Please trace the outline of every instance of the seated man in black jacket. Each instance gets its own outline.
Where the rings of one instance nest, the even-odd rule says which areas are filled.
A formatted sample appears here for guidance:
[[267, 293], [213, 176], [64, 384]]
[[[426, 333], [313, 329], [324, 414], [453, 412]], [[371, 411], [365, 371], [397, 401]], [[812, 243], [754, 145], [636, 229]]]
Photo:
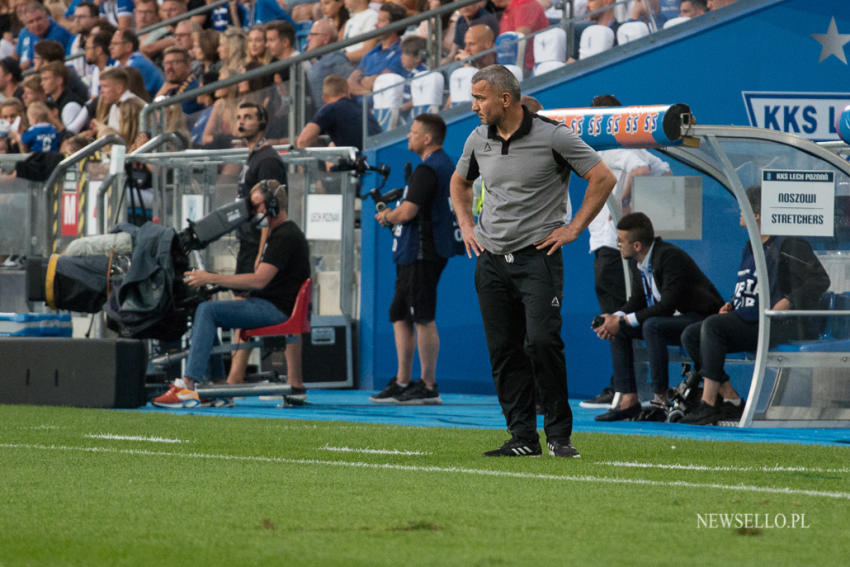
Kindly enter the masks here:
[[[634, 338], [645, 338], [655, 396], [653, 402], [658, 405], [664, 405], [669, 380], [667, 344], [679, 344], [680, 333], [689, 325], [717, 311], [724, 302], [714, 286], [689, 255], [679, 248], [656, 237], [650, 220], [644, 213], [633, 213], [623, 217], [617, 225], [618, 232], [617, 241], [622, 257], [630, 260], [631, 294], [621, 310], [613, 314], [602, 314], [602, 323], [595, 328], [598, 337], [611, 341], [614, 390], [619, 396], [619, 405], [595, 418], [600, 421], [635, 420], [641, 414], [641, 407], [636, 388], [632, 342]], [[656, 412], [657, 420], [664, 415]]]
[[[717, 313], [687, 327], [682, 333], [681, 341], [695, 364], [695, 371], [705, 380], [701, 404], [682, 418], [681, 423], [704, 425], [716, 424], [719, 420], [740, 420], [744, 407], [741, 398], [731, 385], [723, 368], [727, 352], [754, 351], [758, 345], [759, 314], [758, 276], [751, 244], [747, 242], [744, 249], [732, 301], [724, 304]], [[762, 235], [761, 239], [765, 257], [770, 291], [769, 308], [776, 311], [795, 309], [818, 309], [821, 297], [830, 285], [830, 279], [808, 242], [802, 238]], [[800, 317], [773, 318], [770, 327], [770, 344], [774, 345], [785, 341], [816, 336], [819, 331], [808, 328], [813, 323], [812, 318]], [[747, 189], [747, 197], [760, 229], [761, 186], [754, 186]], [[740, 226], [745, 226], [742, 213]]]

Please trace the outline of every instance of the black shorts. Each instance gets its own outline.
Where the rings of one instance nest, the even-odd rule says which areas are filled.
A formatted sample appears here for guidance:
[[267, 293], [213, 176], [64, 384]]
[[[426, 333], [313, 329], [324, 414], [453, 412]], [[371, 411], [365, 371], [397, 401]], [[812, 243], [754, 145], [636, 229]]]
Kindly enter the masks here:
[[390, 322], [405, 321], [421, 324], [429, 323], [435, 319], [437, 286], [442, 272], [447, 262], [446, 258], [435, 261], [418, 260], [408, 265], [397, 265], [397, 275], [395, 293], [389, 312]]

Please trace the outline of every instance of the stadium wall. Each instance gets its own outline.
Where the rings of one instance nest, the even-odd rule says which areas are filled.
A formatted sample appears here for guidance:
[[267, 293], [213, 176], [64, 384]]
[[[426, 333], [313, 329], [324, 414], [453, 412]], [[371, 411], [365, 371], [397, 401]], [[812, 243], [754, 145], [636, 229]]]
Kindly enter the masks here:
[[[850, 50], [850, 3], [845, 0], [741, 0], [728, 8], [704, 16], [525, 83], [524, 93], [536, 96], [546, 109], [587, 106], [594, 95], [613, 92], [625, 105], [688, 103], [700, 124], [760, 126], [795, 133], [813, 139], [837, 139], [828, 122], [836, 107], [850, 104], [847, 57]], [[436, 378], [444, 392], [493, 393], [487, 351], [473, 281], [474, 262], [461, 256], [450, 260], [439, 287], [437, 321], [442, 343]], [[390, 253], [391, 235], [371, 219], [372, 203], [364, 200], [362, 231], [362, 294], [359, 351], [359, 384], [362, 389], [379, 389], [395, 373], [396, 362], [392, 331], [387, 314], [393, 291], [395, 270]], [[571, 397], [594, 395], [610, 377], [609, 347], [589, 330], [589, 323], [599, 309], [593, 290], [592, 264], [586, 231], [577, 242], [564, 248], [565, 282], [562, 336], [564, 340]], [[706, 209], [703, 218], [704, 234], [711, 234], [711, 254], [703, 242], [675, 241], [697, 260], [724, 296], [730, 294], [744, 236], [735, 214], [709, 215]], [[404, 132], [395, 131], [374, 139], [368, 153], [369, 161], [393, 166], [387, 188], [403, 185], [403, 163], [419, 161], [407, 148]], [[446, 112], [449, 129], [444, 149], [456, 160], [468, 134], [480, 121], [470, 113]], [[569, 189], [574, 209], [581, 204], [585, 183], [574, 175]], [[694, 173], [674, 163], [674, 176]], [[375, 180], [364, 179], [365, 189]]]

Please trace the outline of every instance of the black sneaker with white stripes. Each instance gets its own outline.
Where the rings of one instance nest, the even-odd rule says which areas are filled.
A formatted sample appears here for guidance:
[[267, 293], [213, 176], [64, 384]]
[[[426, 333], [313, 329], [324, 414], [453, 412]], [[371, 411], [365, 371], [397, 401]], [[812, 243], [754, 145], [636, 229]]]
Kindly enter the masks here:
[[503, 444], [500, 448], [485, 452], [482, 456], [493, 457], [505, 457], [528, 456], [539, 456], [543, 454], [538, 440], [524, 440], [513, 437]]
[[404, 393], [407, 390], [411, 383], [409, 383], [403, 386], [397, 383], [396, 376], [390, 379], [387, 385], [383, 390], [369, 398], [371, 402], [382, 403], [398, 403], [397, 397]]
[[555, 440], [548, 440], [547, 444], [548, 446], [550, 456], [572, 458], [580, 457], [581, 456], [577, 449], [571, 444], [570, 440], [563, 441]]

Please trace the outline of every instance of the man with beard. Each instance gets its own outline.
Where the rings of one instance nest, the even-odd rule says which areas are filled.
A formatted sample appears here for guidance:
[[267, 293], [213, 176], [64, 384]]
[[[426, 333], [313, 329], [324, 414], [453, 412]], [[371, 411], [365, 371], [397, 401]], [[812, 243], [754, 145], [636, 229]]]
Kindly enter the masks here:
[[[498, 448], [484, 453], [488, 457], [542, 455], [537, 431], [535, 409], [535, 384], [541, 394], [549, 455], [560, 457], [579, 457], [579, 452], [571, 445], [572, 414], [568, 401], [564, 347], [561, 335], [561, 304], [563, 296], [563, 263], [560, 247], [576, 240], [604, 204], [617, 180], [597, 154], [564, 125], [529, 112], [521, 103], [520, 85], [514, 75], [502, 65], [492, 65], [477, 72], [472, 78], [472, 107], [483, 123], [470, 134], [451, 180], [451, 197], [468, 255], [476, 255], [475, 281], [496, 391], [512, 438]], [[564, 189], [572, 169], [588, 181], [585, 199], [569, 224], [564, 225], [565, 206]], [[472, 217], [472, 185], [480, 174], [488, 191], [477, 226]]]
[[[238, 186], [238, 197], [248, 199], [250, 189], [262, 180], [274, 180], [284, 186], [288, 185], [286, 167], [279, 155], [265, 137], [268, 121], [267, 113], [263, 106], [252, 102], [241, 102], [238, 107], [236, 119], [236, 134], [243, 139], [249, 151], [249, 156], [241, 171]], [[239, 247], [237, 255], [236, 274], [253, 273], [260, 262], [263, 248], [268, 236], [268, 228], [259, 229], [252, 223], [243, 223], [236, 231]], [[243, 382], [250, 352], [246, 349], [233, 352], [227, 383], [234, 384]], [[233, 344], [239, 344], [239, 331], [233, 330]]]

